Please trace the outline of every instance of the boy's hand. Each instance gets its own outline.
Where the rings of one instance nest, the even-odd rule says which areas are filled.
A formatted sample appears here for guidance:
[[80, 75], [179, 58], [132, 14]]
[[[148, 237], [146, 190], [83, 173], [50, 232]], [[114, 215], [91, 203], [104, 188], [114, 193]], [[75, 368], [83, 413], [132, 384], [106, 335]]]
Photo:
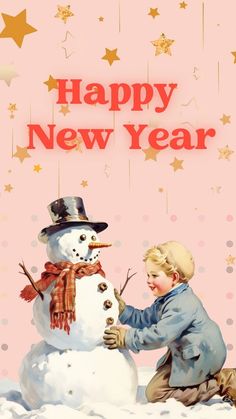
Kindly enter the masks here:
[[125, 309], [126, 305], [125, 301], [122, 298], [117, 290], [118, 289], [114, 289], [114, 294], [119, 304], [119, 315], [121, 315]]
[[109, 349], [125, 348], [125, 341], [126, 329], [121, 327], [112, 326], [110, 329], [106, 329], [104, 333], [105, 333], [103, 337], [104, 341], [104, 343], [107, 347]]

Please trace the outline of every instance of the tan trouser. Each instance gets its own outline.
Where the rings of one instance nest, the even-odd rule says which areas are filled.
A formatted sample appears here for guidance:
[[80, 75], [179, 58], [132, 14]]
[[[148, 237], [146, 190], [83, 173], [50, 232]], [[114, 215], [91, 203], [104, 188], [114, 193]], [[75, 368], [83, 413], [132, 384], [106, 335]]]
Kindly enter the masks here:
[[186, 406], [192, 405], [198, 402], [203, 401], [207, 401], [212, 397], [219, 392], [219, 387], [215, 378], [210, 379], [198, 385], [189, 387], [182, 387], [178, 388], [174, 387], [169, 387], [169, 379], [171, 371], [171, 357], [170, 355], [165, 364], [159, 367], [156, 373], [148, 384], [146, 390], [146, 396], [148, 401], [153, 403], [156, 402], [163, 402], [170, 398], [174, 398], [178, 401], [182, 402]]

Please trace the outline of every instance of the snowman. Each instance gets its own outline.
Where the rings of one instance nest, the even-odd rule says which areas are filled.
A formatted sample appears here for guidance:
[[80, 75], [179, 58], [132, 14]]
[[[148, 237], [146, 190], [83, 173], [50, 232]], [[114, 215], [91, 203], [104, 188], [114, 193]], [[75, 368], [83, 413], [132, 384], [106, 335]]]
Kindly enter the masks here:
[[98, 234], [109, 226], [104, 222], [97, 222], [89, 221], [85, 211], [83, 200], [79, 197], [65, 197], [52, 202], [48, 207], [53, 224], [43, 229], [39, 235], [39, 240], [47, 245], [47, 255], [49, 260], [45, 265], [45, 269], [39, 281], [35, 282], [31, 278], [31, 285], [27, 285], [21, 292], [21, 297], [27, 301], [35, 300], [33, 307], [33, 315], [34, 323], [43, 340], [32, 347], [30, 352], [25, 356], [20, 369], [20, 384], [23, 398], [30, 408], [36, 409], [46, 403], [59, 404], [65, 404], [74, 408], [78, 408], [85, 403], [94, 402], [109, 402], [117, 405], [135, 402], [137, 383], [137, 372], [135, 364], [131, 356], [127, 350], [117, 350], [109, 351], [103, 344], [104, 329], [117, 323], [119, 314], [118, 303], [115, 297], [113, 284], [107, 279], [99, 261], [100, 249], [111, 245], [99, 241]]

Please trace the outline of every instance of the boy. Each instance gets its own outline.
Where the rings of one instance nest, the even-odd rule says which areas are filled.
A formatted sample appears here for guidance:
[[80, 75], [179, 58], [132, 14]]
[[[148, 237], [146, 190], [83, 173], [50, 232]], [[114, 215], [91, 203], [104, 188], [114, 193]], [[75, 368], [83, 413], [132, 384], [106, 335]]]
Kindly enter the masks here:
[[226, 348], [219, 327], [208, 316], [200, 301], [189, 286], [188, 282], [194, 274], [194, 261], [190, 252], [182, 245], [175, 241], [169, 241], [148, 250], [144, 257], [148, 279], [147, 283], [156, 299], [152, 305], [144, 310], [140, 310], [125, 304], [117, 291], [114, 292], [119, 303], [119, 319], [121, 323], [129, 325], [130, 329], [115, 327], [105, 330], [104, 341], [108, 349], [127, 348], [137, 353], [141, 350], [149, 350], [168, 346], [168, 351], [157, 363], [157, 372], [147, 386], [146, 391], [146, 397], [149, 402], [163, 402], [172, 397], [186, 405], [192, 405], [200, 401], [206, 401], [216, 394], [220, 394], [225, 399], [236, 406], [236, 370], [228, 369], [221, 370], [226, 358]]

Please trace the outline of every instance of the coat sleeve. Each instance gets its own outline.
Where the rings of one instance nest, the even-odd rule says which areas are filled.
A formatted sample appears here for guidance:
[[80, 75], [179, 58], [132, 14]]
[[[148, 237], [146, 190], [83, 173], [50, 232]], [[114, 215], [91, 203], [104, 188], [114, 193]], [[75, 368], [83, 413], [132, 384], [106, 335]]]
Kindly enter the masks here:
[[164, 308], [161, 318], [157, 324], [153, 324], [149, 327], [144, 327], [143, 329], [137, 328], [132, 328], [127, 331], [125, 339], [126, 347], [136, 353], [137, 353], [141, 350], [148, 350], [157, 349], [166, 346], [171, 342], [179, 338], [183, 331], [185, 331], [191, 324], [194, 318], [194, 312], [193, 307], [188, 307], [174, 304], [170, 301]]
[[126, 305], [126, 307], [122, 314], [119, 317], [119, 319], [122, 324], [126, 324], [134, 328], [138, 328], [142, 329], [145, 327], [150, 327], [153, 323], [157, 323], [158, 319], [157, 310], [156, 304], [152, 304], [151, 306], [143, 310], [137, 309], [129, 305]]

